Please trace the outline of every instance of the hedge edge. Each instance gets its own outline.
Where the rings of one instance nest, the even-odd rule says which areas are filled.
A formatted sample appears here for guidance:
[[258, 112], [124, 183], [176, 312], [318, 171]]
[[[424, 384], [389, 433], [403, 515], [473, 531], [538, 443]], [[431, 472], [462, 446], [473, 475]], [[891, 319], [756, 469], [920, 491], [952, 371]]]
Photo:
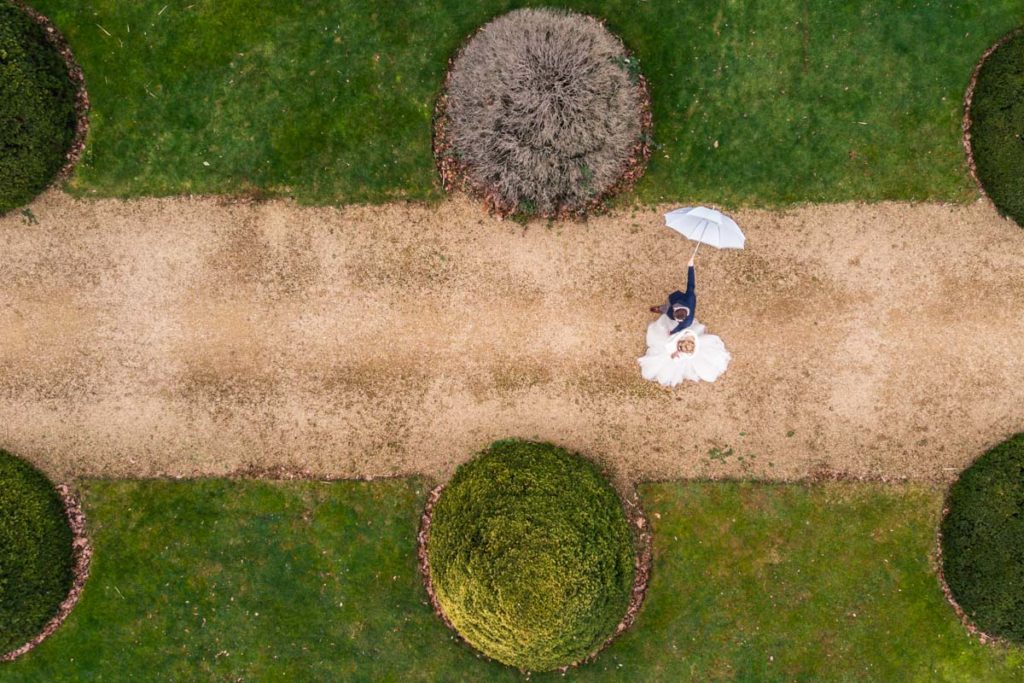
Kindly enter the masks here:
[[75, 167], [82, 157], [89, 127], [89, 117], [90, 103], [83, 71], [74, 56], [66, 39], [49, 18], [36, 11], [22, 0], [11, 0], [12, 4], [18, 8], [43, 28], [46, 38], [57, 51], [65, 62], [68, 77], [76, 90], [75, 101], [76, 123], [75, 132], [70, 145], [65, 154], [65, 163], [47, 186], [48, 188], [69, 179]]
[[943, 554], [942, 545], [942, 528], [950, 510], [949, 502], [951, 491], [960, 478], [984, 453], [976, 458], [957, 475], [947, 488], [943, 500], [943, 505], [938, 524], [936, 529], [934, 558], [937, 578], [941, 589], [947, 601], [952, 607], [959, 620], [970, 636], [975, 637], [984, 645], [996, 645], [1005, 646], [1010, 644], [1008, 640], [989, 634], [978, 627], [954, 597], [953, 593], [946, 580], [942, 558]]
[[[471, 182], [465, 165], [460, 162], [450, 153], [452, 146], [447, 137], [447, 99], [452, 68], [474, 37], [498, 17], [493, 17], [468, 35], [462, 44], [448, 60], [446, 73], [438, 96], [435, 102], [433, 117], [432, 150], [442, 187], [446, 193], [463, 192], [483, 201], [484, 207], [490, 214], [505, 218], [517, 216], [518, 207], [506, 207], [496, 200], [487, 187], [479, 187]], [[630, 161], [619, 176], [619, 180], [577, 212], [563, 212], [556, 215], [536, 214], [525, 218], [565, 219], [570, 218], [583, 219], [592, 211], [599, 212], [606, 208], [608, 200], [631, 189], [644, 174], [650, 159], [653, 141], [653, 122], [650, 89], [647, 79], [642, 73], [638, 73], [636, 86], [640, 97], [641, 131], [630, 156]], [[617, 33], [608, 29], [606, 19], [584, 14], [595, 20], [618, 40], [627, 59], [635, 55]]]
[[[619, 495], [629, 523], [636, 532], [632, 534], [636, 548], [634, 581], [627, 609], [613, 633], [587, 656], [557, 669], [563, 673], [570, 668], [575, 668], [592, 661], [618, 637], [632, 626], [643, 604], [649, 583], [652, 564], [652, 535], [647, 519], [643, 512], [637, 493], [634, 489], [628, 498]], [[479, 657], [491, 659], [466, 641], [448, 618], [437, 599], [432, 583], [429, 558], [427, 551], [434, 507], [447, 484], [442, 483], [432, 489], [427, 499], [420, 520], [417, 553], [419, 568], [433, 611], [454, 634], [458, 641], [470, 648]]]
[[90, 564], [93, 551], [86, 532], [86, 521], [80, 502], [68, 485], [62, 484], [55, 487], [64, 507], [66, 517], [72, 533], [72, 553], [73, 557], [72, 570], [73, 578], [72, 585], [67, 595], [58, 608], [57, 612], [36, 636], [21, 646], [0, 656], [0, 662], [10, 662], [32, 650], [58, 629], [66, 619], [80, 598], [89, 574]]
[[964, 112], [962, 120], [962, 141], [965, 151], [969, 173], [979, 191], [981, 196], [987, 198], [988, 196], [978, 176], [971, 141], [971, 129], [972, 125], [971, 108], [978, 78], [981, 70], [988, 59], [997, 49], [1007, 42], [1024, 33], [1024, 26], [1012, 30], [1000, 38], [983, 53], [973, 69], [964, 97]]

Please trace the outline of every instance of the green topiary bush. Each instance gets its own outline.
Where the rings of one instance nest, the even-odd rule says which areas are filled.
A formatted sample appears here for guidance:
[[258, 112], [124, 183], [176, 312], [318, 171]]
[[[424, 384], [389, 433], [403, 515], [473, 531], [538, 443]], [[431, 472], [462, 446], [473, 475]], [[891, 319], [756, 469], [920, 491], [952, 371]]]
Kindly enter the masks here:
[[945, 579], [956, 600], [971, 620], [981, 629], [991, 635], [1024, 643], [1024, 434], [1019, 434], [988, 452], [966, 469], [950, 490], [947, 514], [942, 524], [942, 556]]
[[1024, 31], [1009, 39], [990, 54], [979, 71], [970, 109], [971, 125], [971, 147], [978, 179], [999, 210], [1020, 224], [1024, 225], [1024, 149]]
[[491, 658], [522, 669], [543, 671], [574, 663], [594, 652], [615, 630], [629, 604], [634, 575], [635, 545], [619, 496], [591, 462], [551, 445], [517, 441], [500, 441], [474, 460], [461, 466], [434, 506], [428, 552], [432, 583], [439, 606], [465, 640]]
[[11, 651], [34, 637], [57, 611], [72, 585], [73, 570], [72, 532], [67, 522], [62, 501], [50, 481], [28, 463], [0, 450], [0, 654]]
[[64, 164], [65, 154], [73, 141], [76, 123], [75, 98], [76, 90], [68, 75], [65, 62], [46, 36], [40, 25], [7, 0], [0, 0], [0, 214], [27, 203], [48, 185]]

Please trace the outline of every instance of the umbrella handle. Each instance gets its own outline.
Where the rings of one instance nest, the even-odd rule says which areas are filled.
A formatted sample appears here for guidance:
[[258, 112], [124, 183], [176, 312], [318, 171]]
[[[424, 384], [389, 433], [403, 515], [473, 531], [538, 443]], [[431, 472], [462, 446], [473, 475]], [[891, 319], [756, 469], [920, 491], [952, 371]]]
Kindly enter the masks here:
[[697, 244], [691, 257], [691, 261], [694, 260], [700, 247], [702, 243], [703, 235], [706, 230], [708, 224], [705, 219], [701, 234], [697, 242]]

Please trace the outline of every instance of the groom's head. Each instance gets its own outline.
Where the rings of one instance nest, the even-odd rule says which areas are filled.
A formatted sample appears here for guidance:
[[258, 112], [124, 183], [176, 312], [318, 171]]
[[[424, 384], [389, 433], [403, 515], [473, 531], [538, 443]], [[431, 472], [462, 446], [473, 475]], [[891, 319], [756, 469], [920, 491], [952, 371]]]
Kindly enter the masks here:
[[690, 313], [690, 309], [685, 306], [677, 306], [673, 308], [672, 317], [677, 321], [683, 321], [688, 317]]

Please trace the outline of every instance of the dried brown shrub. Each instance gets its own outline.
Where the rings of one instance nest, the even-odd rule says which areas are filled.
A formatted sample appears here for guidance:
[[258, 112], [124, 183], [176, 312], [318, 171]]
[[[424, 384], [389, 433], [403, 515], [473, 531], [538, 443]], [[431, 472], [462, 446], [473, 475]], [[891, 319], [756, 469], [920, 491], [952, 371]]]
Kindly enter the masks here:
[[646, 84], [622, 43], [597, 20], [589, 16], [549, 9], [521, 9], [497, 18], [479, 30], [452, 62], [445, 94], [439, 99], [435, 147], [441, 174], [447, 189], [463, 188], [482, 196], [498, 213], [549, 216], [581, 215], [598, 205], [603, 198], [629, 184], [641, 175], [647, 158], [650, 120]]

